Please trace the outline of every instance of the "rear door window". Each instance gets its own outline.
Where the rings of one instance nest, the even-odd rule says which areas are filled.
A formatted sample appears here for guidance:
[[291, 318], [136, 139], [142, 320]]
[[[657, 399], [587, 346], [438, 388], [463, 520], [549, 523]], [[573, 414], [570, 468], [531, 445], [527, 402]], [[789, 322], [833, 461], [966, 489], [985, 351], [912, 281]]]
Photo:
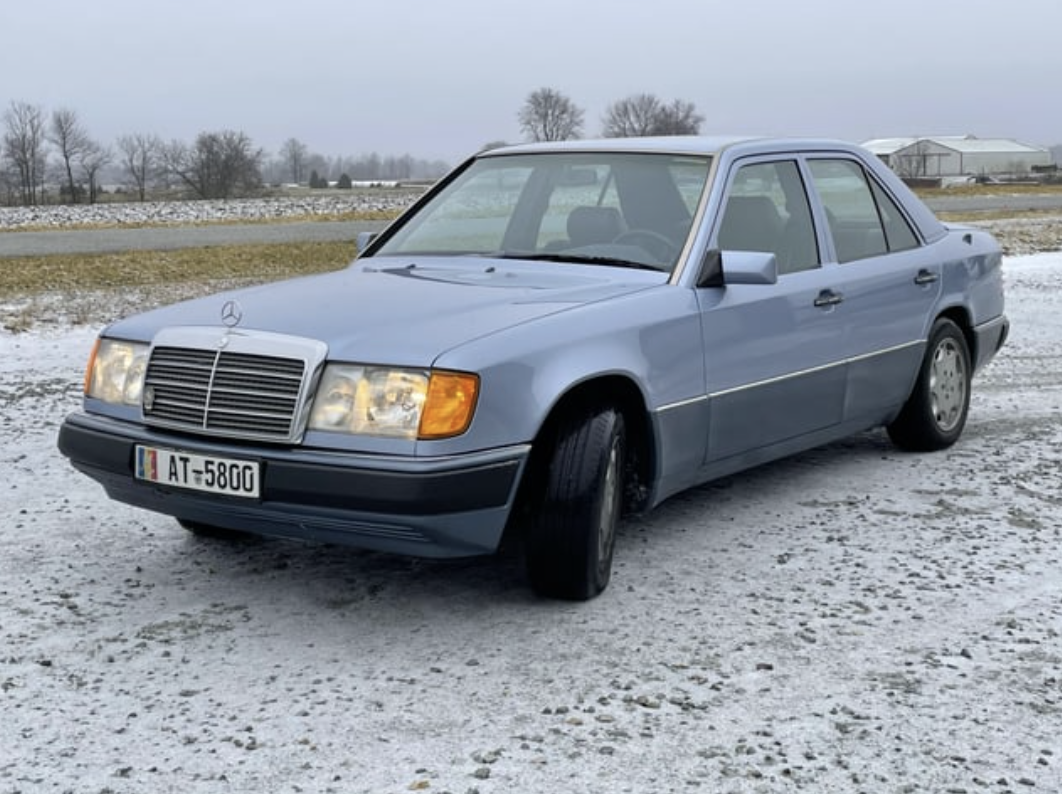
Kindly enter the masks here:
[[879, 185], [868, 177], [862, 166], [852, 160], [838, 159], [814, 159], [809, 161], [809, 167], [815, 187], [824, 207], [838, 262], [845, 263], [916, 247], [918, 243], [917, 238], [897, 206]]

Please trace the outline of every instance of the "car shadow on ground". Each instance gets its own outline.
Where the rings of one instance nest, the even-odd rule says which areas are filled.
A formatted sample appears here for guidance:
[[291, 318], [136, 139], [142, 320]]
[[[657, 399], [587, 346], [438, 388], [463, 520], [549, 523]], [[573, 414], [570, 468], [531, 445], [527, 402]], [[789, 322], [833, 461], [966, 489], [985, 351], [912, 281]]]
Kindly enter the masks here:
[[[525, 607], [539, 601], [529, 588], [519, 538], [509, 537], [496, 555], [444, 560], [414, 558], [323, 544], [246, 536], [225, 540], [192, 536], [168, 519], [160, 518], [151, 526], [167, 551], [162, 558], [141, 560], [145, 570], [186, 570], [184, 581], [197, 576], [219, 598], [254, 602], [266, 588], [272, 599], [334, 609], [357, 608], [385, 600], [462, 602]], [[756, 502], [750, 509], [771, 518], [791, 508], [793, 494], [830, 486], [829, 482], [861, 460], [876, 460], [887, 454], [899, 455], [880, 431], [863, 434], [688, 490], [675, 496], [648, 513], [625, 520], [618, 529], [616, 559], [628, 576], [640, 577], [639, 566], [673, 570], [685, 562], [685, 542], [692, 532], [710, 533], [721, 500], [732, 506]], [[636, 547], [644, 551], [636, 555], [629, 552]]]

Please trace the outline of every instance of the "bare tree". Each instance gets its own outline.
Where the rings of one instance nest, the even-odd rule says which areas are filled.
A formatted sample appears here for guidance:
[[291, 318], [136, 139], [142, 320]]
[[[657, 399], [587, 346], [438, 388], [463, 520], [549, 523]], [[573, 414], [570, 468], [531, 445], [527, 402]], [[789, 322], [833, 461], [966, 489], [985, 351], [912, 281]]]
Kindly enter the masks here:
[[89, 140], [79, 155], [79, 166], [87, 184], [87, 195], [89, 204], [95, 204], [98, 199], [100, 186], [98, 180], [100, 170], [113, 160], [113, 151], [109, 148]]
[[544, 87], [532, 92], [527, 98], [517, 117], [522, 128], [533, 141], [552, 141], [572, 139], [580, 137], [582, 130], [584, 114], [569, 98], [551, 88]]
[[193, 147], [176, 140], [161, 147], [161, 160], [165, 169], [191, 190], [197, 196], [204, 199], [227, 198], [255, 193], [262, 187], [261, 168], [264, 157], [263, 150], [254, 148], [250, 139], [244, 132], [226, 131], [200, 133]]
[[608, 106], [603, 125], [603, 134], [607, 137], [636, 137], [653, 135], [662, 103], [655, 95], [642, 93], [616, 101]]
[[16, 172], [12, 165], [3, 156], [2, 148], [0, 148], [0, 206], [12, 205], [19, 203], [17, 198], [19, 193], [17, 187], [18, 181]]
[[43, 196], [43, 183], [46, 165], [44, 112], [42, 108], [22, 101], [14, 101], [4, 115], [4, 132], [1, 153], [4, 161], [9, 164], [17, 186], [20, 202], [25, 205], [37, 205]]
[[412, 175], [414, 162], [412, 157], [407, 154], [400, 156], [390, 156], [384, 159], [382, 166], [381, 177], [386, 180], [398, 181], [409, 179]]
[[304, 180], [304, 176], [308, 151], [307, 146], [295, 138], [289, 138], [280, 148], [279, 156], [283, 163], [286, 171], [291, 177], [290, 181], [295, 184], [301, 184]]
[[642, 93], [614, 102], [607, 108], [603, 123], [603, 134], [607, 137], [635, 137], [663, 135], [697, 134], [703, 120], [692, 103], [676, 100], [667, 105], [654, 95]]
[[47, 136], [48, 140], [54, 145], [61, 161], [60, 165], [65, 182], [65, 190], [69, 203], [77, 203], [81, 190], [74, 177], [74, 165], [92, 145], [88, 135], [78, 117], [76, 111], [66, 108], [54, 110], [51, 116]]
[[657, 117], [657, 125], [653, 135], [697, 135], [700, 131], [700, 125], [704, 122], [704, 117], [697, 113], [693, 103], [676, 99], [669, 104], [661, 107]]
[[304, 168], [317, 171], [319, 179], [327, 185], [328, 177], [330, 172], [328, 159], [319, 153], [308, 153], [305, 157]]
[[163, 143], [157, 135], [136, 133], [121, 136], [116, 140], [123, 169], [130, 178], [136, 189], [140, 201], [146, 201], [147, 187], [155, 177], [160, 166], [159, 159]]
[[375, 152], [369, 154], [360, 156], [357, 161], [353, 164], [353, 178], [362, 181], [380, 180], [381, 164], [380, 156]]

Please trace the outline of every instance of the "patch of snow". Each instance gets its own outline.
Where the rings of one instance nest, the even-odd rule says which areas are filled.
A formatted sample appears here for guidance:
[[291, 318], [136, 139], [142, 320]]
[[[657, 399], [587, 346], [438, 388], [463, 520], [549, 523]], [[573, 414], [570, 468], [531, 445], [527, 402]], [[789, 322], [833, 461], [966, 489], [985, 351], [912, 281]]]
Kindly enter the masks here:
[[538, 601], [530, 594], [516, 556], [453, 562], [418, 561], [329, 547], [270, 541], [211, 543], [192, 537], [167, 518], [109, 502], [95, 483], [73, 471], [54, 448], [58, 424], [79, 402], [81, 373], [94, 331], [62, 325], [0, 336], [0, 516], [0, 790], [7, 792], [570, 792], [906, 792], [1062, 791], [1062, 418], [1062, 252], [1005, 260], [1012, 336], [998, 358], [976, 379], [969, 424], [961, 441], [948, 451], [918, 456], [899, 452], [875, 431], [685, 493], [621, 528], [612, 585], [586, 605]]
[[328, 216], [353, 212], [392, 212], [406, 208], [424, 192], [422, 187], [387, 186], [354, 190], [341, 195], [334, 194], [250, 199], [183, 201], [127, 202], [87, 205], [55, 205], [31, 207], [0, 207], [0, 230], [15, 230], [31, 228], [67, 229], [90, 225], [184, 224], [272, 220], [296, 217]]

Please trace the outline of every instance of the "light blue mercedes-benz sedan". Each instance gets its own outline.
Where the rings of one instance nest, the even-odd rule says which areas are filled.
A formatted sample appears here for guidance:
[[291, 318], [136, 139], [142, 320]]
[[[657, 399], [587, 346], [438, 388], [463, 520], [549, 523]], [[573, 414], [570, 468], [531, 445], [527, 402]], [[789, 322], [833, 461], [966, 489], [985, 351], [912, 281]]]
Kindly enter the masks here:
[[999, 246], [985, 231], [942, 224], [879, 160], [858, 147], [837, 141], [679, 137], [521, 145], [482, 152], [459, 166], [378, 236], [359, 238], [360, 256], [343, 271], [231, 292], [147, 312], [112, 324], [101, 333], [87, 369], [83, 409], [65, 419], [58, 445], [75, 467], [99, 481], [113, 499], [170, 515], [195, 534], [251, 533], [340, 543], [404, 554], [441, 557], [492, 553], [507, 529], [522, 538], [529, 580], [541, 595], [574, 599], [593, 598], [609, 583], [617, 523], [624, 514], [648, 509], [685, 488], [880, 425], [902, 449], [937, 450], [956, 442], [966, 423], [972, 376], [999, 350], [1007, 335]]

